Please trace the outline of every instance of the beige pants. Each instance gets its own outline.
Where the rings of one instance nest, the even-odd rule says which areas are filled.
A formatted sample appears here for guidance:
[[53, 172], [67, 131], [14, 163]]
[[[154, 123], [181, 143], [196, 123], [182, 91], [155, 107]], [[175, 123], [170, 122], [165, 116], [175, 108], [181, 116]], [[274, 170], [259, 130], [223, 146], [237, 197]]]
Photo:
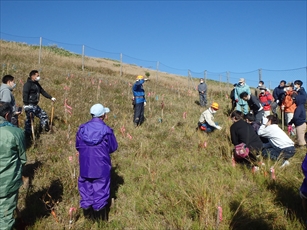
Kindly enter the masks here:
[[306, 145], [305, 137], [306, 127], [306, 123], [301, 124], [303, 125], [297, 126], [296, 127], [296, 132], [298, 144], [299, 145], [301, 146]]

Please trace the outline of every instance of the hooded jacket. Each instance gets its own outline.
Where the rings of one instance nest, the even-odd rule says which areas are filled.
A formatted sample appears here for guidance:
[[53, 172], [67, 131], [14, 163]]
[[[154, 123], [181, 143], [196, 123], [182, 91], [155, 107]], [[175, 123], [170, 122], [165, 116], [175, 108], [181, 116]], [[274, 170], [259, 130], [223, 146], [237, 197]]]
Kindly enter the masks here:
[[306, 99], [305, 95], [297, 95], [295, 98], [295, 103], [297, 106], [296, 111], [295, 109], [294, 114], [292, 119], [289, 123], [289, 125], [295, 124], [293, 125], [298, 126], [299, 126], [306, 122], [306, 113], [304, 105], [306, 101]]
[[53, 98], [42, 88], [38, 81], [32, 81], [29, 77], [23, 87], [23, 101], [24, 105], [36, 105], [39, 103], [40, 95], [41, 94], [45, 97], [49, 99]]
[[246, 105], [247, 103], [247, 102], [240, 98], [240, 94], [244, 92], [248, 93], [249, 96], [251, 93], [249, 86], [246, 84], [242, 85], [238, 84], [237, 85], [235, 88], [235, 100], [238, 100], [238, 104], [241, 105]]
[[[21, 174], [22, 172], [22, 166], [27, 162], [24, 135], [21, 129], [14, 126], [10, 123], [0, 116], [0, 173], [1, 177], [0, 190], [0, 197], [5, 197], [9, 194], [14, 192], [19, 189], [22, 184]], [[0, 208], [4, 208], [1, 205]]]
[[117, 150], [118, 144], [115, 136], [112, 129], [105, 124], [100, 118], [92, 118], [91, 120], [84, 124], [80, 126], [76, 136], [76, 148], [79, 153], [80, 175], [81, 177], [90, 178], [106, 178], [110, 177], [111, 161], [110, 154]]
[[13, 113], [17, 112], [15, 111], [17, 110], [14, 96], [13, 96], [11, 87], [4, 83], [2, 83], [0, 87], [0, 101], [11, 103], [9, 104], [11, 105], [13, 109]]

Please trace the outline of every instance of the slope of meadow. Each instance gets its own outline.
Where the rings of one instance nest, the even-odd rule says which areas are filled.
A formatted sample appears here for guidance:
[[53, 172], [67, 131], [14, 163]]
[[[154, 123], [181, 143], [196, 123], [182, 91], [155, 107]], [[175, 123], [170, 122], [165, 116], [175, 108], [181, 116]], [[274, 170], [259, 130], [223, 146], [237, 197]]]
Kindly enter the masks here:
[[[141, 229], [304, 229], [305, 216], [303, 212], [298, 191], [303, 178], [300, 167], [305, 154], [305, 150], [298, 150], [289, 167], [280, 168], [280, 163], [264, 160], [265, 164], [258, 172], [254, 173], [248, 168], [232, 164], [231, 155], [232, 146], [229, 140], [229, 128], [231, 123], [227, 115], [230, 105], [226, 96], [228, 87], [223, 84], [222, 89], [209, 81], [209, 103], [215, 101], [219, 103], [221, 108], [216, 115], [216, 120], [223, 127], [222, 131], [206, 135], [195, 130], [199, 116], [202, 110], [197, 103], [198, 95], [194, 88], [199, 83], [196, 79], [192, 81], [182, 77], [164, 73], [160, 73], [129, 65], [123, 65], [123, 76], [119, 76], [119, 63], [112, 60], [85, 58], [85, 71], [82, 71], [80, 56], [44, 47], [40, 66], [38, 63], [38, 47], [1, 41], [1, 75], [10, 74], [16, 77], [17, 86], [14, 92], [17, 104], [22, 105], [22, 84], [26, 81], [28, 73], [33, 69], [41, 70], [41, 83], [45, 90], [57, 99], [54, 108], [53, 130], [49, 133], [38, 133], [38, 119], [35, 120], [37, 139], [27, 150], [28, 162], [25, 168], [25, 175], [30, 177], [30, 188], [21, 187], [18, 207], [20, 216], [23, 221], [19, 226], [27, 226], [27, 229]], [[94, 104], [99, 102], [111, 109], [106, 123], [113, 128], [120, 147], [112, 156], [112, 204], [108, 223], [95, 223], [85, 220], [79, 206], [79, 196], [77, 187], [78, 159], [75, 147], [75, 134], [79, 125], [90, 119], [89, 109]], [[132, 121], [133, 111], [131, 103], [132, 94], [131, 89], [135, 76], [150, 72], [150, 81], [144, 84], [148, 102], [145, 111], [146, 120], [142, 126], [134, 129]], [[52, 102], [41, 96], [40, 105], [50, 116], [52, 108]], [[25, 116], [21, 115], [19, 121], [23, 129]], [[276, 179], [272, 179], [270, 169], [273, 165]]]

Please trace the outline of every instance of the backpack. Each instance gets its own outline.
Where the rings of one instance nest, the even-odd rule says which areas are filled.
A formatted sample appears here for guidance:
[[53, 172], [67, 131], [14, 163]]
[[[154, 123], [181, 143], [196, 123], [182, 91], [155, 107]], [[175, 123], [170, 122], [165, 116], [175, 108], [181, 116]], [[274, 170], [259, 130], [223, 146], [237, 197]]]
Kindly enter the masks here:
[[236, 159], [243, 159], [247, 157], [249, 153], [249, 149], [246, 145], [245, 143], [240, 143], [242, 144], [239, 144], [235, 146], [234, 155]]

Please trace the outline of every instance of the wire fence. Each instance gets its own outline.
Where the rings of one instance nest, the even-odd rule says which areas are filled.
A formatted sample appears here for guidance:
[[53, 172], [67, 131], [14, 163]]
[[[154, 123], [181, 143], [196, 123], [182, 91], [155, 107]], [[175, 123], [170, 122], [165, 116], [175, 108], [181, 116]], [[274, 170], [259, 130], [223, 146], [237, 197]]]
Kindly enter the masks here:
[[[267, 88], [271, 89], [276, 87], [281, 80], [290, 81], [298, 80], [307, 81], [307, 66], [292, 69], [280, 70], [261, 69], [261, 68], [245, 72], [234, 72], [230, 71], [212, 72], [208, 70], [205, 70], [201, 72], [194, 72], [193, 70], [171, 67], [158, 61], [140, 59], [121, 53], [103, 51], [83, 44], [74, 44], [61, 42], [46, 38], [38, 37], [26, 37], [8, 34], [0, 31], [0, 35], [1, 40], [18, 42], [29, 45], [42, 46], [52, 46], [64, 49], [72, 53], [81, 55], [82, 68], [84, 68], [84, 57], [91, 57], [111, 59], [111, 60], [118, 61], [122, 66], [122, 63], [138, 66], [159, 72], [160, 73], [167, 73], [194, 78], [203, 78], [206, 80], [214, 80], [218, 84], [222, 82], [232, 84], [237, 83], [240, 78], [244, 78], [247, 84], [252, 87], [256, 87], [260, 80], [264, 81]], [[38, 59], [40, 61], [39, 56]]]

